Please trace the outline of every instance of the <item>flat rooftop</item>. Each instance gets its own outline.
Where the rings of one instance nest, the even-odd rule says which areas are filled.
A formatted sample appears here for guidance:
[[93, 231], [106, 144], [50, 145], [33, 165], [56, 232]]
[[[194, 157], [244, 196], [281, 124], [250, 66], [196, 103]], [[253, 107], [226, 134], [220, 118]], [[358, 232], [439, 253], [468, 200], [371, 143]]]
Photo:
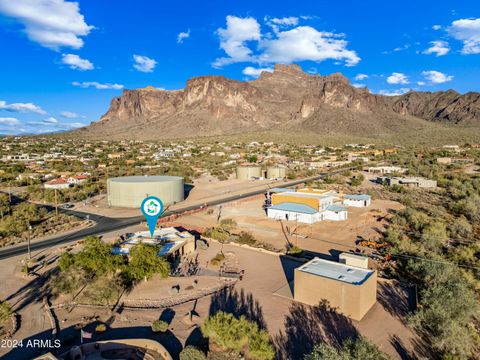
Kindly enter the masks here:
[[304, 198], [321, 199], [334, 198], [335, 196], [331, 194], [320, 194], [301, 192], [297, 192], [287, 191], [289, 192], [284, 192], [273, 194], [271, 195], [280, 195], [278, 196], [284, 195], [292, 197]]
[[374, 271], [372, 270], [364, 269], [348, 265], [333, 261], [330, 261], [318, 258], [315, 258], [296, 269], [297, 270], [314, 275], [323, 277], [355, 285], [360, 285], [365, 282]]

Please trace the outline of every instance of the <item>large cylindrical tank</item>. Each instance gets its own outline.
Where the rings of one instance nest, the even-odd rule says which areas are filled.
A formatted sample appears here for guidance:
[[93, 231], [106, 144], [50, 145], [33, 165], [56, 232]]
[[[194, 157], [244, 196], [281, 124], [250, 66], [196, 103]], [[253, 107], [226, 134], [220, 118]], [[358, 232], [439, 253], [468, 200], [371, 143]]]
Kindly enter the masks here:
[[262, 167], [258, 165], [241, 165], [243, 166], [238, 166], [236, 170], [237, 179], [247, 180], [255, 177], [258, 178], [262, 177]]
[[282, 166], [269, 166], [271, 167], [267, 167], [267, 173], [266, 178], [268, 179], [281, 178], [285, 178], [286, 176], [286, 167]]
[[123, 177], [111, 178], [107, 180], [107, 186], [108, 202], [109, 206], [120, 207], [139, 208], [145, 197], [150, 196], [155, 196], [161, 199], [164, 205], [173, 204], [184, 200], [184, 178], [175, 176], [127, 176]]

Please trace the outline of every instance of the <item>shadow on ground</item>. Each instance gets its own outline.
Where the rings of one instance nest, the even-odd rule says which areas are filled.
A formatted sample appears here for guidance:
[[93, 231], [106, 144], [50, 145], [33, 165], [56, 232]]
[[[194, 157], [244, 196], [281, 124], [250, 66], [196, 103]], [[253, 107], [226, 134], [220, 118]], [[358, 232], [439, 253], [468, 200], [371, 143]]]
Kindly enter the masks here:
[[239, 291], [232, 287], [230, 287], [218, 292], [212, 296], [211, 302], [209, 310], [209, 314], [212, 315], [219, 311], [223, 311], [234, 315], [237, 317], [244, 316], [249, 320], [254, 321], [258, 324], [260, 328], [266, 328], [266, 324], [263, 316], [262, 309], [258, 301], [254, 299], [251, 293], [245, 294], [244, 290]]
[[336, 347], [340, 347], [345, 339], [351, 338], [355, 338], [359, 335], [351, 320], [330, 307], [326, 302], [314, 307], [308, 306], [298, 303], [293, 303], [290, 308], [290, 311], [285, 320], [285, 330], [276, 335], [273, 340], [277, 356], [276, 357], [280, 359], [303, 359], [304, 356], [312, 351], [315, 345], [324, 342], [328, 343]]

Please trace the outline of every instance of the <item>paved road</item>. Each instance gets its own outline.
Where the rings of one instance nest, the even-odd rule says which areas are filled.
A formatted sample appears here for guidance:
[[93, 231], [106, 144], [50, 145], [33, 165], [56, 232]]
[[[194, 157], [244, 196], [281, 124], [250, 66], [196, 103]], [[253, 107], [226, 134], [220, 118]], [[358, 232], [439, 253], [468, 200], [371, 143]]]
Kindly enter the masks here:
[[[79, 231], [68, 235], [64, 235], [40, 241], [31, 242], [31, 251], [41, 250], [53, 246], [80, 240], [90, 235], [98, 235], [136, 225], [145, 220], [143, 216], [124, 218], [111, 218], [78, 211], [59, 209], [63, 212], [85, 218], [87, 216], [96, 223], [94, 226], [80, 230]], [[225, 197], [220, 199], [204, 202], [209, 206], [213, 206], [256, 195], [265, 193], [265, 189], [262, 189]], [[27, 244], [3, 248], [0, 252], [0, 260], [3, 259], [27, 253], [28, 249]], [[330, 175], [334, 175], [349, 169], [343, 169], [330, 172], [322, 173], [313, 177], [286, 182], [275, 187], [288, 187], [298, 185], [308, 181], [317, 180]], [[197, 204], [188, 206], [165, 212], [164, 215], [167, 216], [174, 214], [179, 214], [191, 210], [197, 209], [201, 206]]]

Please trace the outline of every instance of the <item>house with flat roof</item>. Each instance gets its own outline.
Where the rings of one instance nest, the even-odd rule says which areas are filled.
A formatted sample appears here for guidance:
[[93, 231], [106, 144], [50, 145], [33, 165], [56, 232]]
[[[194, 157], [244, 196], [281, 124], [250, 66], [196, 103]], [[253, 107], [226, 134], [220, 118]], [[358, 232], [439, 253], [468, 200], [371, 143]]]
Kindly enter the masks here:
[[390, 186], [396, 185], [408, 187], [429, 188], [433, 188], [437, 187], [437, 181], [428, 179], [421, 177], [378, 177], [376, 182]]
[[310, 305], [315, 306], [323, 301], [327, 301], [332, 308], [336, 308], [339, 312], [357, 321], [361, 320], [376, 302], [377, 282], [377, 272], [373, 270], [357, 267], [338, 262], [326, 260], [318, 258], [315, 258], [299, 267], [294, 270], [294, 300]]
[[195, 239], [193, 235], [186, 231], [179, 231], [173, 227], [169, 227], [155, 230], [152, 237], [149, 231], [141, 231], [139, 232], [126, 234], [126, 239], [112, 248], [112, 253], [117, 254], [128, 255], [133, 247], [141, 243], [160, 247], [159, 248], [158, 256], [180, 256], [195, 252]]
[[267, 207], [267, 217], [279, 220], [296, 221], [310, 224], [324, 220], [331, 220], [335, 221], [346, 220], [348, 216], [346, 208], [338, 203], [338, 194], [330, 192], [320, 191], [319, 192], [302, 190], [304, 191], [275, 191], [271, 196], [271, 206]]
[[343, 196], [343, 203], [345, 206], [360, 207], [366, 207], [370, 206], [371, 202], [371, 196], [367, 194], [347, 194]]

